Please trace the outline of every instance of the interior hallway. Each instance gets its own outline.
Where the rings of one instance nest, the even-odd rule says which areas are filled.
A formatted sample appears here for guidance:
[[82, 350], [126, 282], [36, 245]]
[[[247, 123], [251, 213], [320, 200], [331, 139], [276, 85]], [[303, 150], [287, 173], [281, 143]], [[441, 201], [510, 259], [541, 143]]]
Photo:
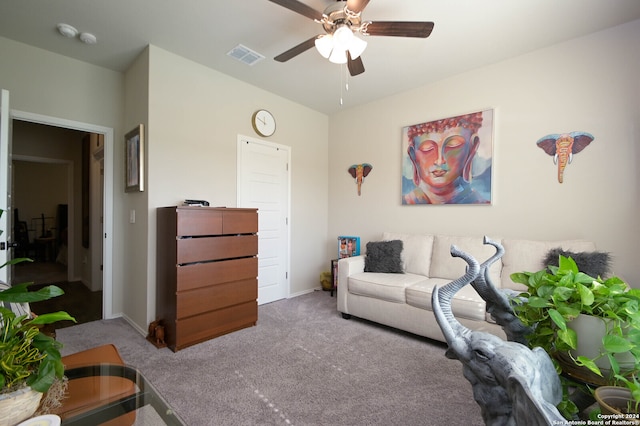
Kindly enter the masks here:
[[35, 314], [65, 311], [75, 318], [78, 322], [65, 321], [54, 324], [56, 329], [67, 327], [73, 325], [102, 319], [102, 291], [91, 292], [82, 282], [67, 282], [67, 275], [66, 266], [55, 262], [24, 262], [13, 267], [13, 283], [33, 282], [32, 290], [36, 290], [47, 284], [54, 284], [61, 288], [66, 294], [46, 301], [33, 303], [29, 306]]

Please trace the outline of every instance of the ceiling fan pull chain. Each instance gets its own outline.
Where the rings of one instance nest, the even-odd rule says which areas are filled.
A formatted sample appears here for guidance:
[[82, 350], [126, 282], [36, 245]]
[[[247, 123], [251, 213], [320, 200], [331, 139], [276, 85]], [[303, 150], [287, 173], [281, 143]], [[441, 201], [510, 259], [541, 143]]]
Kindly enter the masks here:
[[343, 78], [344, 72], [343, 73], [344, 67], [345, 67], [343, 63], [340, 67], [340, 104], [342, 107], [343, 103], [343, 91], [344, 85], [343, 87], [343, 82], [344, 76]]
[[347, 67], [343, 66], [343, 74], [345, 77], [345, 90], [348, 91], [349, 91], [349, 81], [350, 75], [347, 69]]

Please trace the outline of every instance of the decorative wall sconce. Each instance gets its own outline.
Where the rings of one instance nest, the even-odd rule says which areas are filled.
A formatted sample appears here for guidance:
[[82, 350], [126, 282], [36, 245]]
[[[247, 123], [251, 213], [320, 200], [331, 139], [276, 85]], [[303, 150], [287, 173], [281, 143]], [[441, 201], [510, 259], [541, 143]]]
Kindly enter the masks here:
[[361, 164], [353, 165], [349, 167], [348, 171], [355, 180], [357, 187], [358, 196], [362, 195], [361, 194], [361, 186], [363, 182], [365, 177], [369, 174], [373, 167], [367, 163], [363, 163]]

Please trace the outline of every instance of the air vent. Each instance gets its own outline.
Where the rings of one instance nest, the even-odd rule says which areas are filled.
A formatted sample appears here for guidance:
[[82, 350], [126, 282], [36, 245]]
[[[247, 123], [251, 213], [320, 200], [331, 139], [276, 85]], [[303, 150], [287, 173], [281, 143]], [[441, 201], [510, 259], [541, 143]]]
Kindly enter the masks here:
[[239, 44], [227, 53], [227, 55], [239, 61], [251, 66], [265, 58], [264, 56], [240, 44]]

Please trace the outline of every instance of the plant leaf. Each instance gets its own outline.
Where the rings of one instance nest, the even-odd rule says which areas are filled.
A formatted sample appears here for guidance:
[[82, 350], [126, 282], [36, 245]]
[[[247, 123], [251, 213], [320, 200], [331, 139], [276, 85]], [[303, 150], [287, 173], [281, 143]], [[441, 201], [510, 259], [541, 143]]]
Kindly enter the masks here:
[[45, 287], [37, 291], [33, 292], [28, 290], [27, 286], [33, 283], [22, 283], [24, 284], [15, 285], [0, 292], [0, 301], [15, 303], [31, 303], [45, 300], [62, 295], [65, 292], [57, 286], [51, 285]]
[[581, 283], [577, 283], [576, 286], [578, 290], [578, 292], [580, 296], [581, 302], [583, 305], [590, 306], [594, 303], [594, 295], [592, 291]]
[[603, 337], [603, 345], [606, 351], [616, 353], [621, 353], [626, 352], [632, 349], [633, 345], [625, 338], [621, 336], [613, 334], [608, 334]]
[[575, 275], [574, 280], [576, 283], [589, 284], [593, 283], [595, 281], [594, 278], [582, 272], [579, 272]]
[[553, 321], [562, 331], [566, 331], [567, 329], [566, 322], [564, 318], [557, 310], [553, 309], [549, 309], [549, 315], [550, 317]]
[[572, 349], [577, 349], [577, 335], [575, 331], [570, 328], [565, 329], [567, 330], [558, 330], [558, 337], [561, 342], [565, 344]]
[[612, 353], [607, 353], [607, 358], [609, 361], [609, 363], [614, 374], [614, 376], [620, 374], [620, 368], [619, 364], [615, 358]]
[[519, 273], [514, 273], [510, 275], [511, 280], [515, 283], [519, 283], [521, 284], [528, 285], [529, 281], [529, 278], [530, 274], [526, 272], [517, 272]]
[[556, 303], [559, 301], [566, 301], [570, 299], [574, 292], [574, 288], [561, 286], [554, 289], [553, 295], [552, 297]]
[[59, 311], [59, 312], [43, 314], [36, 317], [30, 323], [36, 325], [49, 324], [55, 322], [64, 320], [68, 320], [76, 322], [75, 318], [70, 316], [67, 312]]
[[[13, 258], [0, 266], [0, 268], [2, 268], [8, 265], [13, 265], [18, 264], [24, 262], [33, 262], [33, 260], [29, 258]], [[1, 231], [0, 233], [1, 235]]]
[[558, 312], [562, 315], [565, 320], [572, 320], [579, 316], [581, 312], [580, 309], [570, 306], [565, 306], [558, 306], [557, 308]]
[[35, 390], [39, 392], [46, 392], [50, 387], [56, 379], [56, 372], [54, 363], [48, 362], [47, 363], [47, 358], [40, 363], [38, 374], [30, 376], [30, 379], [26, 382], [30, 386]]
[[594, 373], [602, 377], [602, 374], [599, 368], [595, 363], [595, 362], [588, 358], [589, 357], [582, 356], [578, 356], [575, 361], [578, 366], [583, 366], [587, 368]]
[[544, 308], [548, 306], [550, 306], [549, 302], [545, 299], [535, 296], [531, 296], [528, 300], [528, 305], [533, 308]]
[[565, 257], [561, 255], [559, 257], [558, 273], [567, 273], [572, 272], [575, 276], [579, 271], [575, 262], [571, 257]]

